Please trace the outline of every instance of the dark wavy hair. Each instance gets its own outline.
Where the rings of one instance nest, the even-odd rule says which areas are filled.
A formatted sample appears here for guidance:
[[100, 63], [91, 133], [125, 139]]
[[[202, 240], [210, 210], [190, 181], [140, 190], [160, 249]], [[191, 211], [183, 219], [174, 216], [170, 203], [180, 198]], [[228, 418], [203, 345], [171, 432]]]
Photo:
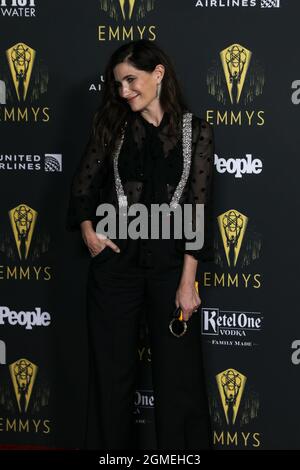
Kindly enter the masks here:
[[102, 101], [94, 119], [94, 131], [97, 135], [103, 148], [111, 154], [115, 142], [115, 138], [120, 132], [121, 128], [125, 121], [127, 116], [131, 110], [129, 104], [120, 96], [116, 85], [113, 71], [115, 66], [121, 63], [126, 62], [138, 69], [151, 73], [159, 63], [165, 67], [165, 72], [163, 77], [160, 98], [162, 109], [170, 115], [170, 124], [169, 131], [171, 135], [179, 131], [182, 115], [187, 109], [179, 83], [172, 63], [170, 59], [160, 47], [152, 41], [146, 40], [139, 40], [126, 43], [117, 49], [110, 58], [105, 70], [105, 81]]

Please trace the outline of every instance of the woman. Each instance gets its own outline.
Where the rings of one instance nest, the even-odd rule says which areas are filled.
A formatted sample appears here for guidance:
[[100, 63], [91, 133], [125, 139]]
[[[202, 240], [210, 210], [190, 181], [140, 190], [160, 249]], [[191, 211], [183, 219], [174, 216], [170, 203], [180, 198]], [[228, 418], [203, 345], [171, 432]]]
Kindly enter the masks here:
[[[201, 354], [199, 313], [195, 314], [201, 302], [195, 286], [198, 261], [206, 259], [209, 253], [207, 242], [201, 250], [186, 250], [186, 238], [175, 239], [173, 216], [163, 218], [163, 228], [169, 223], [173, 236], [162, 240], [161, 231], [158, 239], [137, 237], [107, 236], [97, 228], [96, 208], [102, 203], [111, 203], [118, 213], [138, 202], [149, 210], [156, 204], [166, 203], [173, 207], [187, 203], [191, 203], [194, 211], [191, 223], [195, 227], [195, 204], [207, 204], [212, 174], [213, 158], [213, 139], [212, 130], [208, 123], [188, 113], [171, 62], [163, 51], [151, 41], [141, 40], [124, 44], [112, 54], [106, 69], [103, 102], [95, 118], [89, 143], [74, 178], [69, 213], [69, 228], [80, 226], [83, 239], [92, 257], [88, 280], [87, 299], [91, 363], [90, 403], [88, 417], [87, 448], [117, 449], [134, 448], [135, 444], [132, 425], [137, 359], [138, 326], [141, 312], [145, 311], [149, 329], [155, 408], [156, 437], [158, 449], [203, 449], [209, 447], [209, 421]], [[181, 307], [184, 320], [189, 320], [186, 333], [180, 339], [173, 336], [169, 329], [170, 316], [176, 307]]]

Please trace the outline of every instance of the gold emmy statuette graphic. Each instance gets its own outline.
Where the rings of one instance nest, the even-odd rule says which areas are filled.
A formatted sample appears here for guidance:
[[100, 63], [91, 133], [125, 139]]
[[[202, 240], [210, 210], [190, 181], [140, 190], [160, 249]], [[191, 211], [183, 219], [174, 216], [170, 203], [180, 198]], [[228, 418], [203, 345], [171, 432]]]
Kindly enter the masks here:
[[238, 44], [233, 44], [220, 52], [220, 56], [230, 98], [232, 104], [238, 104], [239, 102], [242, 91], [252, 55], [251, 51], [242, 46]]
[[231, 267], [236, 265], [248, 222], [248, 218], [237, 210], [233, 209], [218, 216], [218, 224], [222, 239], [227, 261], [229, 266]]
[[14, 208], [9, 211], [9, 217], [18, 251], [19, 257], [22, 261], [23, 260], [27, 259], [35, 225], [38, 213], [36, 211], [25, 204], [21, 204]]
[[18, 99], [21, 102], [25, 102], [27, 94], [31, 77], [33, 67], [36, 54], [35, 50], [31, 48], [24, 43], [18, 43], [6, 51], [6, 54], [11, 74], [15, 88]]
[[32, 392], [36, 376], [38, 369], [38, 367], [30, 361], [24, 358], [22, 358], [11, 364], [10, 363], [9, 369], [12, 381], [19, 410], [20, 413], [24, 413], [27, 412], [28, 407]]
[[219, 392], [221, 399], [222, 404], [226, 419], [227, 424], [231, 425], [235, 424], [236, 419], [239, 408], [245, 385], [247, 379], [243, 374], [238, 371], [231, 368], [219, 373], [216, 377]]

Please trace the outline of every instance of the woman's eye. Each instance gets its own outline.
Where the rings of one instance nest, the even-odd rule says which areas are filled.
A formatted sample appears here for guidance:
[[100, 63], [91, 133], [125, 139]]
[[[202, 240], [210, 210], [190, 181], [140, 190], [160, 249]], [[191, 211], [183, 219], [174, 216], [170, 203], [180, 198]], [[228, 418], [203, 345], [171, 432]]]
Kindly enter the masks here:
[[135, 79], [131, 77], [127, 79], [129, 80], [128, 81], [129, 83], [133, 81]]

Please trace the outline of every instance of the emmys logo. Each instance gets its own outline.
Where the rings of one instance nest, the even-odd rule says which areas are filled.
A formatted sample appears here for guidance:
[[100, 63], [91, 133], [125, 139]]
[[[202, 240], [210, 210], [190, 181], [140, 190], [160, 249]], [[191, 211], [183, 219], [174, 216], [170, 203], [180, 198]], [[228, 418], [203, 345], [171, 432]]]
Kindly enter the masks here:
[[220, 52], [220, 57], [230, 98], [232, 104], [238, 104], [240, 99], [241, 94], [244, 84], [247, 73], [250, 63], [252, 53], [244, 47], [238, 44], [234, 44]]
[[0, 340], [0, 364], [4, 365], [5, 363], [6, 365], [6, 345], [4, 341], [2, 340]]
[[0, 234], [0, 250], [7, 258], [15, 263], [17, 259], [21, 261], [13, 265], [10, 263], [5, 266], [1, 265], [1, 271], [2, 279], [11, 280], [42, 280], [49, 281], [52, 277], [52, 267], [48, 265], [43, 265], [35, 263], [49, 250], [50, 237], [49, 233], [44, 232], [40, 227], [35, 234], [38, 212], [26, 204], [22, 203], [8, 211], [11, 233]]
[[[231, 209], [217, 216], [217, 221], [220, 237], [215, 237], [214, 244], [214, 260], [215, 264], [223, 268], [227, 265], [230, 269], [224, 272], [216, 271], [212, 272], [208, 271], [201, 275], [203, 286], [208, 287], [228, 288], [237, 287], [235, 288], [243, 287], [247, 288], [251, 287], [256, 289], [261, 287], [261, 274], [257, 272], [242, 272], [241, 268], [246, 268], [255, 261], [259, 259], [262, 247], [262, 237], [260, 233], [256, 231], [253, 222], [249, 225], [249, 220], [247, 216], [235, 209]], [[237, 269], [238, 263], [240, 268]]]
[[219, 373], [216, 377], [217, 384], [221, 401], [226, 419], [227, 425], [231, 425], [235, 424], [236, 419], [240, 405], [242, 396], [244, 391], [246, 381], [246, 377], [241, 373], [234, 369], [228, 369], [224, 371]]
[[2, 80], [0, 80], [0, 104], [6, 104], [6, 89], [5, 82]]
[[253, 53], [243, 45], [235, 43], [220, 51], [218, 60], [214, 60], [208, 71], [207, 76], [208, 93], [214, 97], [217, 101], [223, 105], [230, 105], [232, 109], [223, 111], [219, 110], [216, 111], [212, 110], [207, 110], [207, 120], [212, 123], [213, 118], [216, 118], [216, 124], [235, 125], [242, 125], [245, 119], [249, 126], [255, 125], [260, 126], [264, 124], [264, 111], [244, 110], [242, 112], [241, 108], [251, 103], [258, 96], [262, 94], [265, 81], [263, 69], [256, 60], [253, 59]]
[[14, 208], [9, 211], [9, 216], [12, 229], [20, 260], [25, 260], [27, 259], [34, 229], [38, 213], [36, 211], [25, 204], [21, 204]]
[[[259, 432], [253, 432], [253, 425], [251, 429], [247, 429], [251, 421], [257, 417], [260, 404], [258, 394], [247, 385], [247, 394], [245, 388], [247, 377], [237, 370], [232, 367], [222, 371], [215, 376], [218, 390], [219, 400], [213, 392], [210, 395], [210, 405], [212, 421], [216, 423], [219, 429], [213, 429], [213, 445], [223, 447], [243, 447], [248, 449], [251, 447], [256, 448], [261, 446], [261, 437]], [[226, 424], [222, 423], [225, 419]]]
[[300, 102], [300, 80], [294, 80], [291, 86], [292, 90], [296, 90], [292, 93], [291, 97], [291, 100], [294, 105], [298, 105]]
[[251, 60], [252, 52], [244, 47], [238, 44], [234, 44], [220, 52], [220, 58], [227, 87], [230, 98], [231, 104], [238, 104], [240, 100], [241, 95], [250, 63]]
[[218, 216], [218, 224], [222, 239], [227, 261], [229, 267], [236, 266], [241, 247], [245, 233], [248, 222], [248, 217], [236, 210], [232, 209]]
[[295, 340], [292, 342], [291, 349], [294, 350], [291, 356], [291, 360], [292, 364], [297, 365], [299, 365], [300, 363], [300, 340]]
[[45, 171], [48, 172], [61, 172], [62, 170], [62, 155], [60, 154], [45, 154]]
[[36, 0], [0, 0], [0, 11], [2, 16], [11, 17], [35, 17], [36, 9]]
[[23, 43], [18, 43], [6, 51], [7, 58], [13, 82], [17, 96], [19, 102], [23, 103], [26, 99], [34, 63], [36, 54], [36, 51]]
[[[40, 99], [43, 94], [47, 92], [48, 82], [49, 78], [47, 69], [40, 59], [37, 59], [37, 51], [23, 42], [19, 42], [7, 49], [5, 63], [2, 64], [4, 69], [3, 78], [6, 84], [6, 104], [12, 102], [18, 101], [18, 106], [14, 107], [6, 107], [0, 108], [0, 120], [5, 121], [19, 122], [22, 121], [28, 122], [32, 121], [36, 122], [41, 121], [46, 122], [50, 120], [48, 107], [34, 107], [31, 103]], [[26, 106], [26, 102], [30, 102], [30, 106]]]
[[219, 157], [216, 153], [214, 156], [214, 164], [216, 168], [217, 172], [221, 174], [228, 173], [235, 176], [235, 178], [242, 178], [246, 174], [261, 174], [263, 165], [261, 160], [257, 158], [252, 159], [252, 154], [246, 154], [246, 158], [231, 158], [227, 159]]
[[[149, 26], [137, 24], [147, 16], [147, 14], [154, 10], [155, 0], [100, 0], [100, 9], [106, 13], [112, 19], [120, 25], [115, 28], [111, 26], [107, 27], [103, 25], [98, 27], [98, 41], [113, 40], [121, 41], [139, 39], [144, 39], [155, 40], [156, 38], [154, 25]], [[146, 31], [148, 37], [144, 37]]]
[[11, 364], [9, 367], [10, 374], [18, 406], [19, 412], [21, 413], [25, 413], [27, 412], [30, 400], [38, 369], [38, 367], [32, 362], [24, 358], [22, 358]]

